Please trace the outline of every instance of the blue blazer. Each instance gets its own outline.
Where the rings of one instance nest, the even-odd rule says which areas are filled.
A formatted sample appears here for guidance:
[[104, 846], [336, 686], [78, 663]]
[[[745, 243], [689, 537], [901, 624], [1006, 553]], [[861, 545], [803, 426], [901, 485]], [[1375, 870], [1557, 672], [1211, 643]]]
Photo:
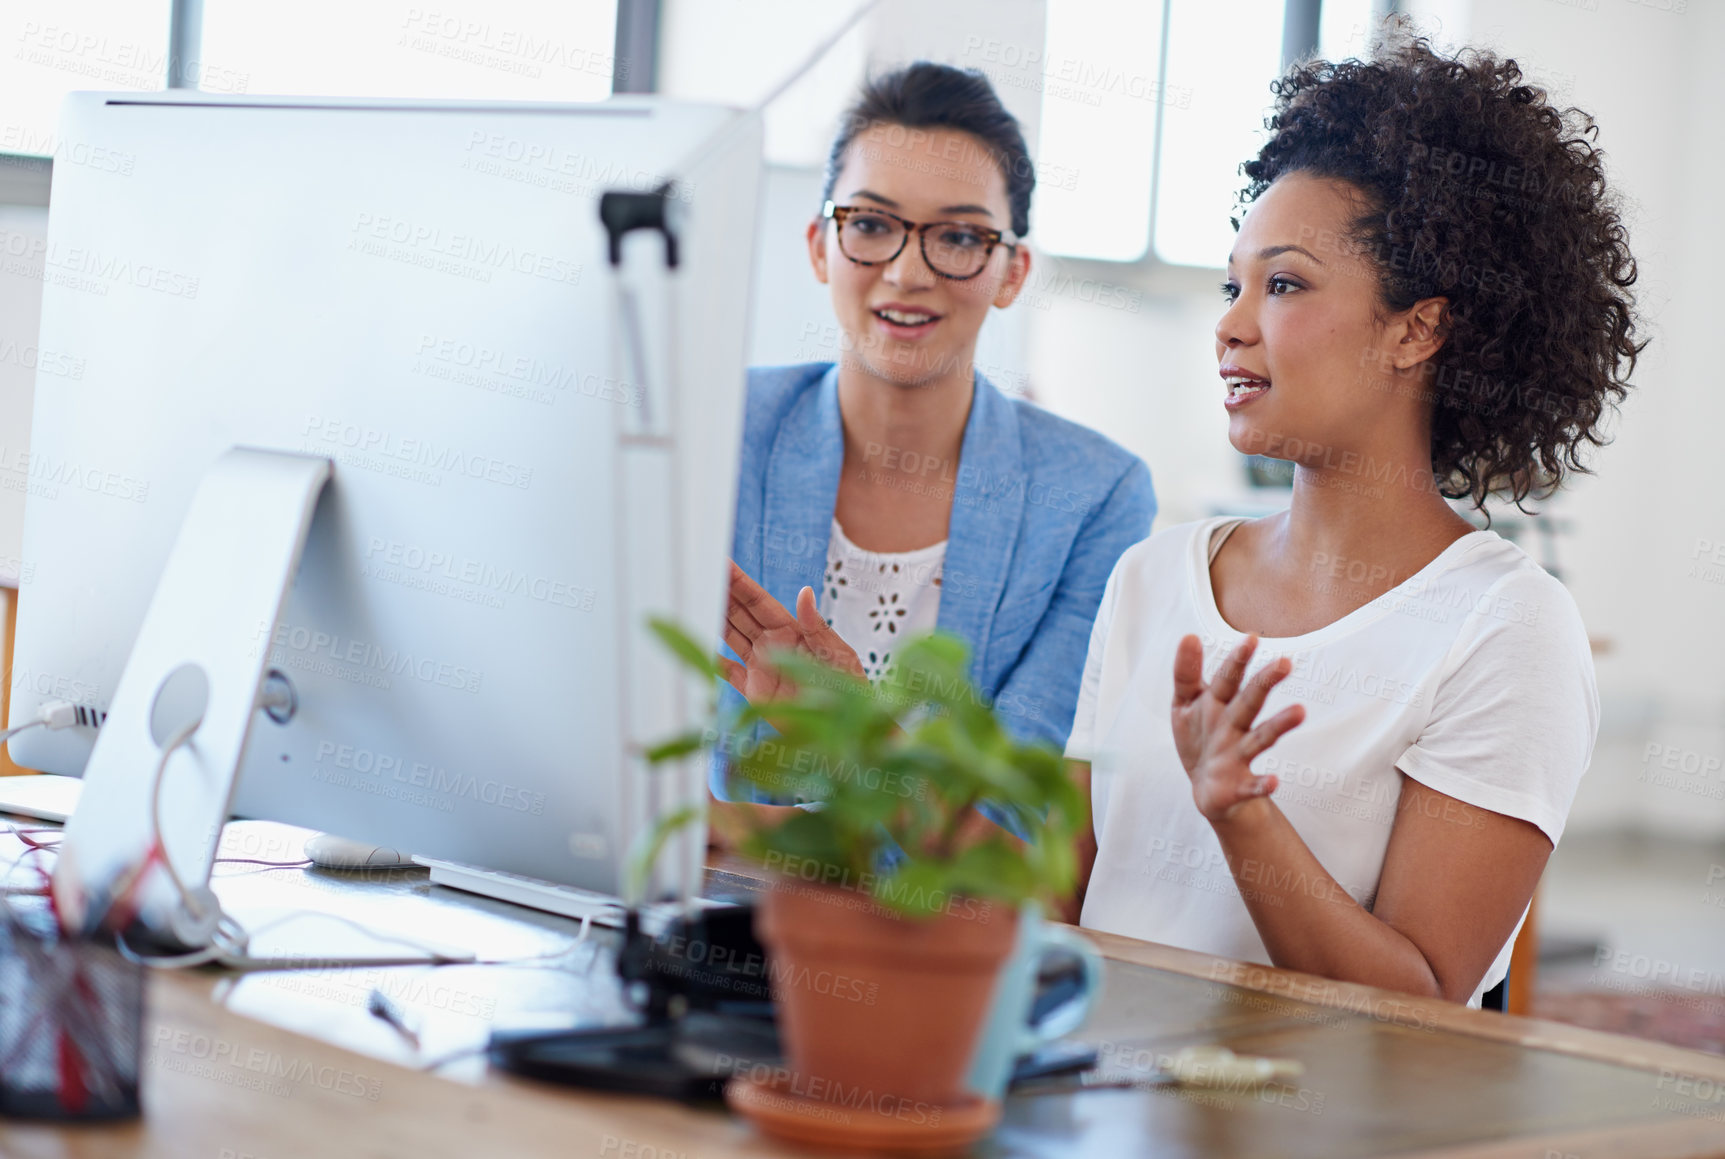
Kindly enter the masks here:
[[[1092, 625], [1109, 575], [1124, 550], [1148, 536], [1156, 507], [1150, 472], [1142, 461], [1097, 432], [1005, 395], [978, 374], [961, 447], [936, 626], [971, 645], [971, 679], [990, 697], [1006, 729], [1022, 739], [1044, 738], [1063, 749], [1072, 723]], [[820, 590], [842, 466], [843, 442], [835, 363], [750, 369], [740, 460], [732, 554], [737, 564], [789, 609], [804, 585]], [[710, 777], [714, 793], [725, 799], [724, 762], [715, 759]], [[721, 690], [733, 708], [742, 700], [727, 684]]]

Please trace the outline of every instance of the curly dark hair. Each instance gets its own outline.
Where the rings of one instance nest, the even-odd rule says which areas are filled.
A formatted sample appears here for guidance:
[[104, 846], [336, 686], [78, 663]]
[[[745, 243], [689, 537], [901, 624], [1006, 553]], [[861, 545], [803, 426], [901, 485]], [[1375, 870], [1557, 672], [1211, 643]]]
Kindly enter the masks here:
[[1576, 108], [1557, 109], [1542, 88], [1526, 83], [1516, 61], [1471, 48], [1447, 57], [1403, 30], [1366, 60], [1314, 61], [1294, 66], [1271, 86], [1276, 98], [1267, 144], [1241, 169], [1250, 182], [1239, 194], [1244, 207], [1280, 177], [1295, 172], [1344, 181], [1364, 195], [1346, 241], [1377, 269], [1380, 303], [1393, 313], [1440, 295], [1449, 301], [1429, 395], [1434, 406], [1432, 448], [1435, 482], [1443, 494], [1482, 507], [1489, 494], [1505, 495], [1517, 503], [1551, 494], [1571, 471], [1586, 473], [1583, 445], [1602, 446], [1601, 420], [1622, 399], [1645, 339], [1639, 340], [1632, 287], [1638, 274], [1617, 200], [1608, 190], [1594, 120]]

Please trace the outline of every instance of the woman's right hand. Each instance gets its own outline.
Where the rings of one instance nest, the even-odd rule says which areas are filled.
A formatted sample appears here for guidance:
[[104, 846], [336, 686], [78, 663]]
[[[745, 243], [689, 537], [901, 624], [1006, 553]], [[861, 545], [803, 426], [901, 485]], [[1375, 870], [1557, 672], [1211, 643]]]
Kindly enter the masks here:
[[1290, 705], [1261, 723], [1253, 724], [1271, 689], [1287, 676], [1291, 666], [1285, 656], [1266, 666], [1248, 682], [1243, 677], [1257, 646], [1257, 636], [1248, 636], [1227, 659], [1210, 684], [1203, 681], [1203, 645], [1196, 635], [1188, 635], [1179, 642], [1174, 665], [1174, 697], [1171, 719], [1176, 749], [1193, 785], [1194, 800], [1201, 814], [1214, 823], [1227, 819], [1238, 804], [1273, 793], [1278, 781], [1273, 773], [1260, 777], [1252, 772], [1249, 763], [1305, 718], [1304, 706]]
[[813, 590], [804, 586], [798, 597], [795, 616], [732, 561], [725, 641], [741, 662], [720, 656], [719, 664], [728, 682], [751, 703], [762, 703], [789, 695], [794, 688], [770, 661], [772, 652], [798, 649], [833, 667], [860, 677], [866, 675], [858, 656], [819, 615]]

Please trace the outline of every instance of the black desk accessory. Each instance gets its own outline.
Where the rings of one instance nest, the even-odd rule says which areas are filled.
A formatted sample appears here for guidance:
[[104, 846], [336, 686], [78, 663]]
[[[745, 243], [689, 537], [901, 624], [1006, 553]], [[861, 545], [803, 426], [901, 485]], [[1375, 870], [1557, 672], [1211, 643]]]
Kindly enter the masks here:
[[532, 1078], [600, 1090], [641, 1093], [694, 1101], [721, 1097], [726, 1081], [741, 1069], [778, 1062], [780, 1052], [771, 999], [770, 969], [766, 953], [753, 933], [753, 905], [706, 910], [674, 920], [658, 939], [646, 935], [634, 910], [627, 915], [623, 942], [616, 955], [616, 969], [638, 1018], [633, 1024], [557, 1031], [493, 1031], [487, 1048], [491, 1065]]
[[[647, 1094], [689, 1101], [718, 1099], [732, 1075], [781, 1064], [782, 1058], [773, 1011], [770, 962], [753, 929], [755, 906], [743, 904], [676, 919], [658, 939], [645, 935], [636, 912], [629, 912], [615, 965], [638, 1018], [628, 1025], [551, 1031], [493, 1031], [487, 1049], [492, 1066], [541, 1080], [600, 1090]], [[1095, 1049], [1080, 1043], [1054, 1042], [1017, 1061], [1011, 1080], [1013, 1086], [1092, 1067], [1097, 1057]], [[1039, 973], [1030, 1022], [1069, 1001], [1082, 984], [1082, 973], [1075, 963], [1062, 963]]]

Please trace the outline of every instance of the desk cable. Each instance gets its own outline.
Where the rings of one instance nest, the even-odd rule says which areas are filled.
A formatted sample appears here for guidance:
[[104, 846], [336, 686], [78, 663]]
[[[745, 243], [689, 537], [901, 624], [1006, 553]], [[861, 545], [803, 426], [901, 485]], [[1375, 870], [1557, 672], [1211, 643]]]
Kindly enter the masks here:
[[[587, 941], [591, 918], [583, 917], [581, 932], [570, 946], [542, 954], [519, 958], [469, 961], [447, 958], [442, 949], [405, 937], [386, 933], [344, 915], [312, 910], [283, 914], [249, 931], [223, 909], [212, 889], [189, 887], [173, 865], [162, 842], [160, 812], [161, 787], [171, 754], [189, 740], [197, 725], [185, 726], [164, 745], [153, 779], [151, 799], [152, 851], [115, 894], [116, 903], [130, 891], [153, 860], [160, 863], [181, 899], [182, 906], [190, 919], [202, 925], [214, 915], [209, 945], [181, 955], [141, 955], [117, 935], [120, 953], [143, 965], [177, 970], [215, 963], [238, 969], [282, 968], [278, 960], [253, 958], [249, 953], [251, 938], [268, 930], [309, 916], [334, 921], [356, 930], [377, 941], [404, 946], [430, 957], [426, 967], [520, 964], [554, 958], [570, 953]], [[228, 859], [247, 861], [278, 868], [304, 864], [269, 862], [258, 859]]]
[[[249, 953], [251, 936], [309, 915], [340, 922], [376, 940], [403, 945], [430, 957], [434, 966], [448, 962], [439, 949], [407, 938], [384, 934], [343, 915], [310, 911], [281, 915], [250, 932], [224, 910], [211, 888], [189, 886], [173, 864], [162, 837], [161, 798], [166, 769], [172, 755], [189, 741], [201, 722], [190, 722], [165, 742], [152, 777], [150, 808], [152, 843], [147, 855], [121, 879], [107, 905], [85, 925], [87, 929], [99, 927], [116, 907], [126, 905], [151, 865], [159, 863], [180, 898], [183, 923], [205, 933], [209, 944], [187, 953], [171, 955], [146, 955], [134, 950], [118, 932], [115, 941], [122, 955], [143, 965], [167, 969], [181, 969], [216, 963], [239, 969], [279, 967], [279, 962], [251, 957]], [[184, 937], [182, 941], [204, 940]]]
[[36, 717], [23, 723], [0, 731], [0, 744], [31, 728], [44, 727], [51, 731], [57, 731], [79, 724], [97, 727], [106, 715], [88, 707], [63, 700], [50, 700], [41, 706]]
[[39, 888], [14, 887], [12, 883], [14, 875], [29, 857], [47, 852], [57, 852], [58, 843], [39, 840], [37, 834], [58, 832], [58, 829], [39, 827], [22, 828], [13, 823], [6, 823], [0, 833], [16, 838], [25, 847], [0, 873], [0, 899], [7, 895], [32, 896], [48, 896], [50, 879], [47, 871], [39, 863], [33, 868], [42, 881]]
[[[441, 949], [400, 935], [384, 934], [365, 924], [339, 914], [309, 910], [281, 915], [250, 932], [225, 911], [209, 886], [190, 886], [176, 868], [164, 844], [161, 817], [162, 786], [171, 756], [190, 741], [202, 721], [192, 721], [166, 740], [152, 775], [149, 812], [152, 841], [144, 857], [118, 880], [109, 897], [81, 923], [87, 935], [107, 923], [111, 914], [124, 914], [151, 865], [160, 865], [180, 899], [181, 911], [174, 923], [177, 935], [188, 926], [204, 934], [203, 938], [181, 937], [186, 943], [207, 940], [208, 944], [184, 954], [152, 955], [137, 952], [117, 930], [116, 945], [122, 955], [142, 965], [165, 969], [181, 969], [216, 963], [239, 969], [280, 968], [280, 962], [250, 956], [250, 938], [271, 928], [309, 916], [336, 921], [379, 941], [405, 946], [429, 957], [427, 966], [524, 964], [560, 957], [589, 942], [590, 917], [582, 917], [580, 933], [568, 948], [514, 959], [467, 960], [447, 958]], [[0, 742], [33, 726], [57, 730], [76, 724], [100, 724], [96, 711], [60, 700], [45, 704], [38, 718], [0, 733]], [[8, 827], [27, 847], [7, 870], [7, 878], [29, 856], [54, 849], [54, 845], [23, 835], [28, 832]], [[281, 868], [302, 866], [308, 862], [278, 862], [246, 858], [215, 859]]]

